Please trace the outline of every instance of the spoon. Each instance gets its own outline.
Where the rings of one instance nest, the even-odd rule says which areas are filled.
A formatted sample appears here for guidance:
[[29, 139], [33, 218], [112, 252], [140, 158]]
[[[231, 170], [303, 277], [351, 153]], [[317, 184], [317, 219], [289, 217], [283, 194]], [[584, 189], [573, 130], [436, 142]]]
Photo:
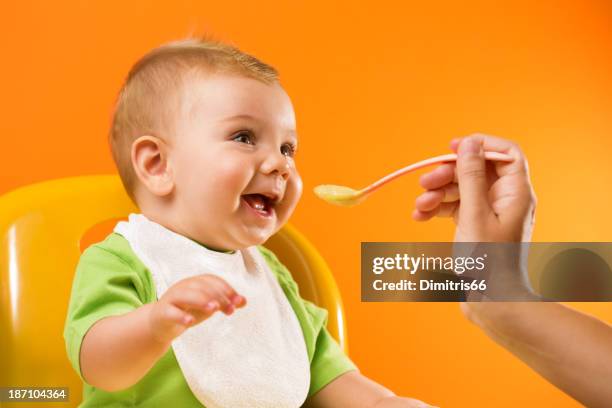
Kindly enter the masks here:
[[[432, 164], [457, 161], [457, 154], [446, 154], [417, 162], [391, 173], [361, 190], [357, 190], [344, 186], [325, 184], [316, 186], [314, 189], [315, 194], [320, 198], [329, 203], [347, 207], [356, 205], [362, 202], [373, 192], [392, 180], [402, 175]], [[484, 155], [486, 160], [509, 162], [514, 160], [512, 157], [506, 154], [495, 152], [485, 152]]]

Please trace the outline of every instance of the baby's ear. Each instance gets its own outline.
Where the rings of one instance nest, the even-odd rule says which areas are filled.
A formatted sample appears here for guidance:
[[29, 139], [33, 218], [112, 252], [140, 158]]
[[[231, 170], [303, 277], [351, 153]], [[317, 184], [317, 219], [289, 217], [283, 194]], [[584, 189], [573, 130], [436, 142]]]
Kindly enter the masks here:
[[160, 196], [164, 196], [170, 193], [174, 187], [173, 169], [169, 165], [167, 151], [167, 145], [158, 137], [149, 135], [139, 136], [132, 144], [131, 151], [131, 159], [134, 170], [138, 178], [145, 188], [155, 195]]

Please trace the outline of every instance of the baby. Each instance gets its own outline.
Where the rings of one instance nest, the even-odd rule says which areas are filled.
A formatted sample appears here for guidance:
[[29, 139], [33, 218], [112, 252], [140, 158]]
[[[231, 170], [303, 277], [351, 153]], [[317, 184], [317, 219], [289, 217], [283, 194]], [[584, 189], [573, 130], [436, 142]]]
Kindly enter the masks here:
[[[326, 329], [327, 311], [301, 298], [291, 274], [263, 244], [287, 222], [300, 198], [303, 186], [294, 161], [298, 144], [294, 112], [290, 98], [279, 83], [277, 70], [232, 46], [207, 39], [189, 39], [170, 43], [152, 50], [133, 66], [118, 96], [109, 137], [113, 156], [125, 189], [143, 214], [130, 214], [129, 221], [120, 223], [106, 239], [87, 248], [80, 258], [74, 280], [64, 333], [68, 355], [74, 368], [84, 382], [83, 406], [222, 407], [411, 407], [429, 406], [413, 399], [400, 397], [362, 374]], [[181, 276], [190, 266], [189, 259], [202, 259], [202, 272]], [[142, 237], [152, 237], [153, 244]]]

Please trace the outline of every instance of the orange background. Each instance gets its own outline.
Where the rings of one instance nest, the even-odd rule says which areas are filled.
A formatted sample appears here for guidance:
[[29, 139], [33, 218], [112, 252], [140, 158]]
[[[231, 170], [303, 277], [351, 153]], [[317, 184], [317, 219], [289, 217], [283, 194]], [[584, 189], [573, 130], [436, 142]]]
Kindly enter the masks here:
[[[612, 7], [608, 1], [490, 1], [374, 3], [358, 6], [350, 2], [258, 2], [132, 1], [93, 2], [68, 0], [60, 2], [12, 2], [3, 6], [0, 37], [2, 90], [0, 131], [3, 155], [0, 165], [0, 193], [33, 182], [67, 176], [116, 172], [105, 140], [112, 103], [126, 73], [138, 57], [156, 45], [194, 33], [208, 33], [232, 43], [278, 68], [296, 109], [300, 148], [297, 163], [304, 181], [304, 195], [291, 221], [317, 246], [333, 270], [345, 303], [351, 356], [363, 373], [401, 395], [416, 397], [441, 406], [578, 406], [573, 400], [561, 393], [464, 319], [457, 304], [395, 303], [360, 303], [360, 241], [452, 241], [454, 225], [448, 218], [418, 224], [410, 219], [414, 200], [421, 190], [413, 173], [387, 186], [362, 205], [352, 208], [333, 207], [317, 199], [311, 191], [317, 184], [330, 183], [361, 187], [402, 166], [433, 155], [447, 153], [450, 138], [480, 131], [516, 140], [527, 154], [539, 202], [534, 241], [612, 241], [612, 221], [609, 210], [612, 199], [612, 167], [608, 162], [612, 148]], [[574, 305], [612, 322], [612, 305], [607, 303]]]

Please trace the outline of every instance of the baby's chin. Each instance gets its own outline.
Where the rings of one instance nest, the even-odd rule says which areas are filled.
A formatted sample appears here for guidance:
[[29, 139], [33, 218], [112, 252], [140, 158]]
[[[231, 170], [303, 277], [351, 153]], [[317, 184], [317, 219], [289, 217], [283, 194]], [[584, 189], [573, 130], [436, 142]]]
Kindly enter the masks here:
[[253, 231], [250, 231], [247, 238], [244, 242], [241, 249], [251, 246], [260, 245], [264, 244], [269, 239], [273, 236], [281, 229], [284, 224], [278, 224], [272, 229], [268, 231], [264, 231], [258, 230], [257, 226], [253, 226]]
[[269, 226], [264, 226], [255, 222], [251, 223], [242, 219], [241, 231], [237, 231], [241, 236], [241, 241], [244, 247], [263, 244], [282, 229], [284, 225], [286, 225], [289, 217], [287, 213], [287, 209], [286, 208], [276, 212], [275, 213], [273, 221]]
[[[251, 222], [240, 216], [238, 220], [228, 218], [225, 222], [215, 223], [217, 225], [198, 225], [196, 230], [204, 235], [204, 231], [211, 231], [211, 229], [218, 231], [219, 235], [224, 237], [222, 247], [225, 250], [242, 250], [252, 246], [262, 245], [280, 230], [287, 222], [287, 213], [281, 211], [281, 215], [277, 213], [269, 225], [259, 224], [255, 222]], [[213, 217], [199, 218], [201, 219], [192, 221], [199, 224], [205, 220], [215, 219]]]

